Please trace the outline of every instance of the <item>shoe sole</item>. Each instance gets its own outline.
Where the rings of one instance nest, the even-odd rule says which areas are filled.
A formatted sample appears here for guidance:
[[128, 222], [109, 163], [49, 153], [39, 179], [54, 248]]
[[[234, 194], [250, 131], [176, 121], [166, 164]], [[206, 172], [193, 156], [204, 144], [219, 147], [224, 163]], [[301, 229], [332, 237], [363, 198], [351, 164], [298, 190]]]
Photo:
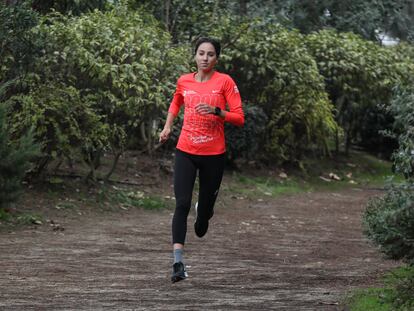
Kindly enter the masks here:
[[172, 276], [171, 279], [172, 283], [175, 283], [185, 279], [189, 276], [187, 274], [186, 272], [184, 277], [182, 276]]

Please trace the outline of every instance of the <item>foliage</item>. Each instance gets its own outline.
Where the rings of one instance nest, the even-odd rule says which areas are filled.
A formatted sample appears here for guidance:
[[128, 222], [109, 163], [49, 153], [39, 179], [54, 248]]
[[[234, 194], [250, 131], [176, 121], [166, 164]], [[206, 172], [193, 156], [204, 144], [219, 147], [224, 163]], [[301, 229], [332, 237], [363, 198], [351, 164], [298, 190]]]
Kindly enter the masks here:
[[91, 96], [82, 97], [79, 91], [73, 87], [68, 87], [62, 84], [56, 83], [51, 83], [47, 85], [42, 84], [32, 88], [28, 94], [23, 94], [14, 96], [8, 101], [12, 109], [10, 115], [11, 132], [14, 137], [19, 137], [30, 127], [34, 127], [34, 135], [37, 141], [42, 142], [42, 157], [39, 157], [37, 163], [37, 172], [41, 171], [46, 168], [51, 161], [63, 157], [69, 159], [75, 159], [79, 152], [84, 152], [85, 156], [85, 160], [87, 160], [87, 155], [97, 150], [104, 150], [109, 147], [109, 138], [110, 132], [107, 124], [103, 123], [100, 116], [94, 111], [93, 106], [95, 98]]
[[64, 1], [56, 0], [32, 0], [31, 3], [33, 9], [43, 14], [49, 13], [52, 11], [56, 11], [65, 14], [79, 15], [83, 13], [87, 13], [93, 11], [94, 9], [103, 10], [110, 8], [110, 1], [106, 0], [68, 0]]
[[17, 140], [17, 142], [13, 142], [10, 138], [6, 113], [5, 105], [1, 102], [0, 107], [0, 209], [17, 200], [22, 190], [22, 183], [27, 171], [30, 167], [30, 160], [38, 154], [39, 146], [33, 142], [33, 135], [29, 132]]
[[387, 273], [383, 279], [383, 285], [380, 287], [371, 288], [353, 291], [350, 296], [346, 298], [345, 302], [350, 310], [357, 311], [379, 311], [383, 310], [406, 311], [412, 310], [414, 306], [414, 295], [412, 283], [414, 280], [414, 266], [404, 266], [392, 270], [391, 272]]
[[[67, 17], [57, 14], [45, 17], [40, 26], [34, 30], [35, 35], [41, 38], [45, 43], [43, 55], [39, 60], [35, 73], [25, 80], [29, 90], [26, 94], [15, 96], [12, 100], [17, 122], [15, 129], [24, 128], [30, 118], [37, 120], [37, 137], [47, 141], [45, 152], [49, 159], [65, 155], [72, 156], [81, 148], [84, 158], [91, 168], [90, 177], [94, 177], [94, 170], [99, 166], [100, 158], [106, 150], [115, 153], [114, 167], [129, 138], [139, 136], [143, 133], [142, 145], [153, 148], [158, 120], [166, 108], [167, 98], [172, 94], [177, 73], [185, 70], [187, 60], [184, 56], [185, 47], [171, 47], [169, 34], [160, 29], [156, 20], [144, 12], [129, 12], [125, 6], [120, 5], [113, 10], [105, 13], [98, 11], [77, 17]], [[48, 120], [49, 116], [45, 113], [46, 106], [53, 121]], [[38, 114], [29, 118], [28, 111]], [[20, 107], [26, 107], [27, 111], [20, 111]], [[49, 126], [45, 129], [45, 122], [49, 122]]]
[[268, 135], [265, 137], [263, 150], [279, 161], [300, 161], [306, 151], [315, 146], [325, 150], [327, 140], [337, 128], [332, 116], [332, 108], [324, 89], [323, 79], [319, 74], [315, 63], [303, 44], [303, 37], [298, 33], [287, 30], [277, 25], [264, 24], [259, 21], [250, 24], [242, 23], [236, 28], [230, 19], [222, 23], [215, 33], [218, 37], [222, 37], [223, 44], [225, 48], [220, 61], [220, 69], [229, 73], [234, 78], [240, 89], [242, 97], [248, 102], [254, 103], [263, 109], [268, 118], [267, 131]]
[[191, 42], [200, 36], [207, 35], [213, 31], [219, 25], [223, 17], [232, 16], [233, 12], [231, 9], [232, 5], [235, 1], [201, 0], [130, 0], [129, 4], [132, 9], [136, 9], [142, 7], [153, 14], [157, 19], [163, 23], [165, 28], [171, 35], [174, 43], [180, 42], [183, 43]]
[[[128, 12], [125, 7], [120, 6], [108, 13], [95, 12], [76, 19], [63, 19], [63, 23], [57, 20], [52, 26], [46, 26], [57, 50], [55, 61], [59, 64], [63, 63], [70, 67], [65, 70], [64, 74], [68, 74], [66, 82], [72, 84], [87, 94], [93, 94], [96, 98], [98, 111], [112, 127], [116, 125], [119, 129], [127, 134], [133, 134], [142, 122], [153, 120], [159, 116], [159, 108], [166, 106], [166, 98], [171, 94], [174, 87], [173, 82], [179, 70], [184, 71], [186, 60], [181, 49], [172, 48], [169, 44], [169, 35], [160, 29], [156, 21], [150, 16], [142, 12]], [[50, 48], [51, 53], [54, 46]]]
[[393, 158], [396, 172], [402, 173], [412, 185], [414, 182], [414, 88], [412, 84], [410, 87], [397, 87], [395, 90], [395, 95], [388, 110], [395, 118], [394, 125], [394, 131], [393, 135], [398, 138], [399, 145], [398, 149], [394, 152]]
[[382, 41], [384, 34], [390, 35], [403, 40], [414, 40], [414, 25], [412, 21], [414, 17], [414, 6], [412, 1], [406, 0], [346, 0], [340, 1], [328, 0], [306, 1], [297, 0], [267, 1], [249, 0], [249, 15], [257, 15], [267, 17], [272, 16], [286, 25], [298, 29], [303, 33], [309, 33], [327, 28], [334, 29], [340, 32], [352, 32], [360, 35], [367, 39], [375, 41]]
[[395, 294], [392, 300], [393, 304], [397, 310], [407, 311], [414, 309], [414, 266], [410, 266], [402, 269], [398, 273], [394, 273], [393, 279], [394, 277], [393, 283], [395, 283]]
[[414, 227], [414, 193], [412, 188], [408, 187], [406, 188], [393, 188], [387, 192], [383, 198], [377, 198], [370, 201], [365, 212], [364, 216], [365, 234], [379, 246], [381, 250], [390, 258], [396, 260], [403, 259], [413, 264], [414, 260], [414, 236], [412, 228]]
[[[406, 178], [406, 182], [394, 187], [387, 191], [384, 197], [375, 199], [370, 201], [364, 215], [365, 232], [368, 237], [373, 240], [388, 257], [395, 260], [404, 260], [413, 265], [414, 263], [414, 210], [414, 151], [414, 90], [412, 84], [408, 86], [400, 86], [395, 89], [394, 96], [390, 106], [386, 109], [393, 115], [395, 120], [393, 130], [389, 135], [393, 135], [398, 139], [399, 145], [399, 149], [394, 152], [394, 167], [396, 172], [404, 174]], [[401, 280], [396, 288], [397, 294], [393, 301], [398, 310], [410, 310], [414, 305], [413, 295], [414, 291], [414, 275], [412, 272], [411, 275]]]
[[[384, 142], [377, 132], [378, 141], [372, 140], [372, 129], [389, 128], [391, 119], [386, 115], [378, 116], [378, 106], [387, 106], [391, 99], [393, 85], [409, 80], [409, 76], [414, 72], [414, 63], [407, 62], [407, 58], [393, 52], [393, 50], [381, 47], [375, 43], [364, 40], [358, 36], [350, 33], [340, 33], [330, 30], [325, 30], [307, 36], [306, 41], [309, 50], [316, 60], [321, 73], [325, 78], [326, 88], [336, 108], [336, 119], [345, 131], [345, 147], [348, 152], [351, 143], [359, 141], [362, 145], [379, 145]], [[337, 139], [337, 150], [339, 150], [339, 143]], [[360, 139], [369, 139], [368, 142]]]
[[245, 125], [241, 128], [226, 123], [225, 128], [227, 151], [227, 156], [230, 161], [233, 161], [238, 158], [242, 157], [248, 159], [253, 158], [259, 150], [265, 133], [267, 121], [267, 117], [262, 109], [259, 106], [247, 105], [243, 107], [245, 118]]
[[296, 0], [229, 0], [225, 1], [213, 0], [133, 0], [129, 2], [134, 6], [142, 5], [164, 23], [165, 27], [172, 35], [175, 42], [185, 42], [192, 41], [198, 34], [209, 33], [217, 27], [221, 19], [231, 17], [236, 21], [260, 17], [268, 23], [280, 23], [289, 28], [299, 29], [303, 33], [309, 33], [327, 28], [335, 29], [341, 32], [353, 32], [373, 41], [382, 41], [386, 34], [405, 40], [413, 40], [414, 28], [412, 21], [414, 17], [414, 6], [411, 0], [345, 0], [341, 1], [327, 0], [306, 1]]
[[26, 4], [12, 6], [8, 6], [1, 2], [0, 5], [0, 84], [13, 80], [27, 73], [30, 69], [38, 54], [39, 47], [34, 36], [30, 31], [38, 22], [38, 15]]

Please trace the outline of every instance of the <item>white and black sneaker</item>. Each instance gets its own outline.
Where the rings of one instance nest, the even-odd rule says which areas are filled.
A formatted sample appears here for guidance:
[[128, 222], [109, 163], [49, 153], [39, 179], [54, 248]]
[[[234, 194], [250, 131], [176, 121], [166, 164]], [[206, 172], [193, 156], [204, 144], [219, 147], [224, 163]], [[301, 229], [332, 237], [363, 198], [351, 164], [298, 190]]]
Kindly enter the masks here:
[[172, 275], [171, 280], [173, 283], [183, 280], [188, 277], [188, 275], [186, 271], [185, 266], [182, 262], [177, 262], [173, 264], [173, 271]]

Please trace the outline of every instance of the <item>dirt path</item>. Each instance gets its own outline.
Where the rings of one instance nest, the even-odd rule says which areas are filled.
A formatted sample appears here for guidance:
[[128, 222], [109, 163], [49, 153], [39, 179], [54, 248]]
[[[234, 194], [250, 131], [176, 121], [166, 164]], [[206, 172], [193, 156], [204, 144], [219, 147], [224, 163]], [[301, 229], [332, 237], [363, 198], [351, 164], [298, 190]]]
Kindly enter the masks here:
[[[170, 228], [171, 210], [157, 211], [134, 210], [63, 221], [64, 231], [54, 231], [47, 225], [11, 232], [3, 232], [0, 237], [0, 310], [232, 310], [339, 310], [338, 301], [350, 289], [373, 283], [378, 275], [392, 266], [392, 262], [383, 260], [378, 252], [370, 245], [361, 233], [360, 216], [368, 197], [379, 193], [372, 191], [355, 189], [338, 192], [303, 194], [254, 203], [233, 199], [221, 200], [206, 238], [197, 239], [192, 230], [188, 234], [188, 241], [185, 255], [189, 276], [187, 280], [173, 285], [169, 282], [171, 261], [170, 242]], [[192, 214], [188, 221], [190, 230], [193, 219]]]

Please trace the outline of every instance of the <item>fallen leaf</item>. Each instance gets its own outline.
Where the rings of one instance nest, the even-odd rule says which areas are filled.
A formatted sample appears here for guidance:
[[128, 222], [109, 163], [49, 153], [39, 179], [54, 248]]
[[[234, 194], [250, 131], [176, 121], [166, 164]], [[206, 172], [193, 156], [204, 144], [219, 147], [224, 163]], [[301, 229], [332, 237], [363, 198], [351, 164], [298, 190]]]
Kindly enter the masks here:
[[339, 176], [334, 173], [330, 173], [329, 176], [331, 179], [335, 180], [340, 181], [341, 179]]
[[280, 177], [284, 179], [288, 178], [288, 175], [285, 173], [283, 172], [279, 174], [279, 178]]

